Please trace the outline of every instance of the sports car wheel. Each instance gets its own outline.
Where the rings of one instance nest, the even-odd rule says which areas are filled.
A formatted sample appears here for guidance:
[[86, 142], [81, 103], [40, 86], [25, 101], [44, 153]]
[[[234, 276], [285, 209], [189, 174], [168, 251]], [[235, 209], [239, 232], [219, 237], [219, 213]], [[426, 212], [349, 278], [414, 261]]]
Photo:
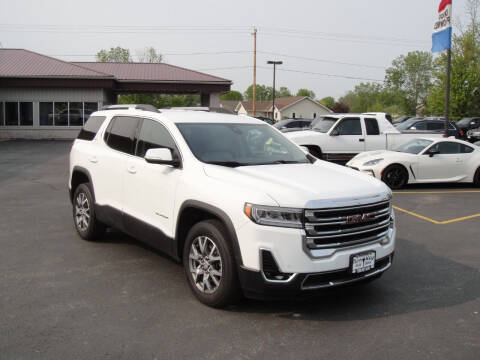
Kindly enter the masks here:
[[401, 165], [391, 165], [384, 170], [382, 174], [382, 181], [388, 185], [392, 189], [399, 189], [406, 185], [408, 181], [408, 173], [406, 169]]

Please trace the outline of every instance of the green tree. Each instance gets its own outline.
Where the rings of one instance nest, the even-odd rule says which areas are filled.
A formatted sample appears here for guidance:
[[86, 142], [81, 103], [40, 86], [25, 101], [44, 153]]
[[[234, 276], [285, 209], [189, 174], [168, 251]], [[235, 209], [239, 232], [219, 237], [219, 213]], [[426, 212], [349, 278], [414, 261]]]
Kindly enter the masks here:
[[[290, 91], [287, 87], [280, 87], [276, 92], [275, 94], [276, 98], [287, 97], [291, 97], [292, 95]], [[273, 98], [273, 91], [271, 97]], [[272, 89], [271, 87], [270, 89]]]
[[[452, 46], [451, 92], [451, 100], [450, 105], [452, 118], [459, 118], [469, 116], [475, 116], [480, 114], [480, 28], [477, 17], [477, 13], [479, 6], [479, 0], [468, 1], [470, 18], [467, 27], [461, 31], [459, 35], [454, 36]], [[434, 81], [427, 99], [425, 113], [439, 115], [443, 115], [445, 111], [446, 64], [446, 55], [442, 54], [435, 61]]]
[[96, 53], [96, 60], [99, 62], [132, 62], [132, 59], [130, 55], [130, 51], [127, 49], [117, 46], [118, 47], [113, 47], [108, 50], [103, 49]]
[[412, 115], [416, 113], [417, 106], [425, 103], [432, 81], [432, 76], [434, 67], [431, 53], [418, 51], [409, 52], [406, 56], [402, 55], [393, 60], [391, 67], [386, 70], [385, 83], [386, 90], [392, 94], [399, 102], [398, 104], [402, 109], [404, 113]]
[[349, 105], [341, 102], [336, 102], [332, 107], [332, 111], [336, 113], [348, 113], [350, 112], [350, 108]]
[[243, 96], [240, 92], [235, 90], [231, 90], [231, 91], [225, 93], [220, 96], [221, 100], [230, 100], [241, 101], [243, 100]]
[[381, 111], [383, 106], [380, 101], [380, 95], [382, 91], [382, 86], [381, 84], [369, 82], [370, 83], [362, 83], [356, 86], [354, 90], [350, 91], [345, 95], [339, 99], [339, 103], [343, 103], [348, 105], [351, 111], [355, 113], [361, 113], [371, 111]]
[[146, 63], [161, 63], [163, 59], [163, 56], [159, 53], [158, 53], [156, 49], [152, 47], [148, 47], [138, 54], [139, 62]]
[[296, 96], [306, 96], [312, 99], [315, 99], [315, 93], [311, 90], [303, 88], [302, 88], [298, 90]]
[[[257, 84], [256, 87], [256, 100], [259, 101], [264, 101], [271, 100], [272, 98], [272, 88], [264, 85], [261, 85]], [[244, 94], [244, 98], [250, 101], [254, 100], [253, 99], [253, 85], [252, 83], [247, 89]]]
[[335, 99], [332, 97], [325, 97], [319, 101], [321, 105], [322, 105], [330, 109], [334, 106], [335, 102]]

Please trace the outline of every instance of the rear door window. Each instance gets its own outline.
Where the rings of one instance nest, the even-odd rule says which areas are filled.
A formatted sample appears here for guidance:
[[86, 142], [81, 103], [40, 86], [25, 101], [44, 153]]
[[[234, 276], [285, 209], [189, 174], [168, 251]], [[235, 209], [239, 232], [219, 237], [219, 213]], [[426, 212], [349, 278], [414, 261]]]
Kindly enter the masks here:
[[81, 130], [77, 138], [78, 139], [92, 141], [95, 137], [98, 131], [105, 120], [107, 118], [104, 116], [91, 116]]
[[427, 125], [427, 130], [431, 130], [435, 131], [439, 130], [443, 130], [445, 125], [441, 122], [428, 122]]
[[380, 132], [378, 122], [376, 119], [372, 118], [365, 118], [365, 123], [367, 134], [368, 135], [380, 135]]
[[415, 130], [427, 130], [427, 126], [425, 122], [420, 122], [413, 124], [410, 128], [410, 129]]
[[105, 140], [108, 146], [116, 150], [129, 154], [133, 155], [135, 150], [135, 138], [139, 121], [139, 118], [122, 116], [118, 116], [113, 118], [109, 125], [105, 134]]

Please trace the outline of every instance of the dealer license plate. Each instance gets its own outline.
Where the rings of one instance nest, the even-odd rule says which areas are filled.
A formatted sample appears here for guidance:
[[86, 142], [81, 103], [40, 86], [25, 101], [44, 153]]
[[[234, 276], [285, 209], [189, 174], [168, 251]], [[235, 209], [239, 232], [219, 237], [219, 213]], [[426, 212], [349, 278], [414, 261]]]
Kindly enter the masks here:
[[372, 251], [373, 252], [369, 252], [355, 255], [352, 256], [351, 265], [351, 272], [354, 274], [363, 273], [368, 271], [374, 269], [375, 265], [375, 263], [376, 253]]

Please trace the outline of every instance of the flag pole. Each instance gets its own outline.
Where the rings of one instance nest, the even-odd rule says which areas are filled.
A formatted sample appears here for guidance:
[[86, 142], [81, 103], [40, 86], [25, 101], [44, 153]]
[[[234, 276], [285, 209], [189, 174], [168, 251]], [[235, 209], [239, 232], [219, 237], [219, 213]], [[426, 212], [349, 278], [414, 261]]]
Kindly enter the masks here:
[[451, 48], [450, 48], [448, 49], [447, 50], [447, 65], [446, 80], [446, 84], [445, 105], [445, 137], [448, 137], [449, 120], [450, 114], [450, 89], [451, 67]]

